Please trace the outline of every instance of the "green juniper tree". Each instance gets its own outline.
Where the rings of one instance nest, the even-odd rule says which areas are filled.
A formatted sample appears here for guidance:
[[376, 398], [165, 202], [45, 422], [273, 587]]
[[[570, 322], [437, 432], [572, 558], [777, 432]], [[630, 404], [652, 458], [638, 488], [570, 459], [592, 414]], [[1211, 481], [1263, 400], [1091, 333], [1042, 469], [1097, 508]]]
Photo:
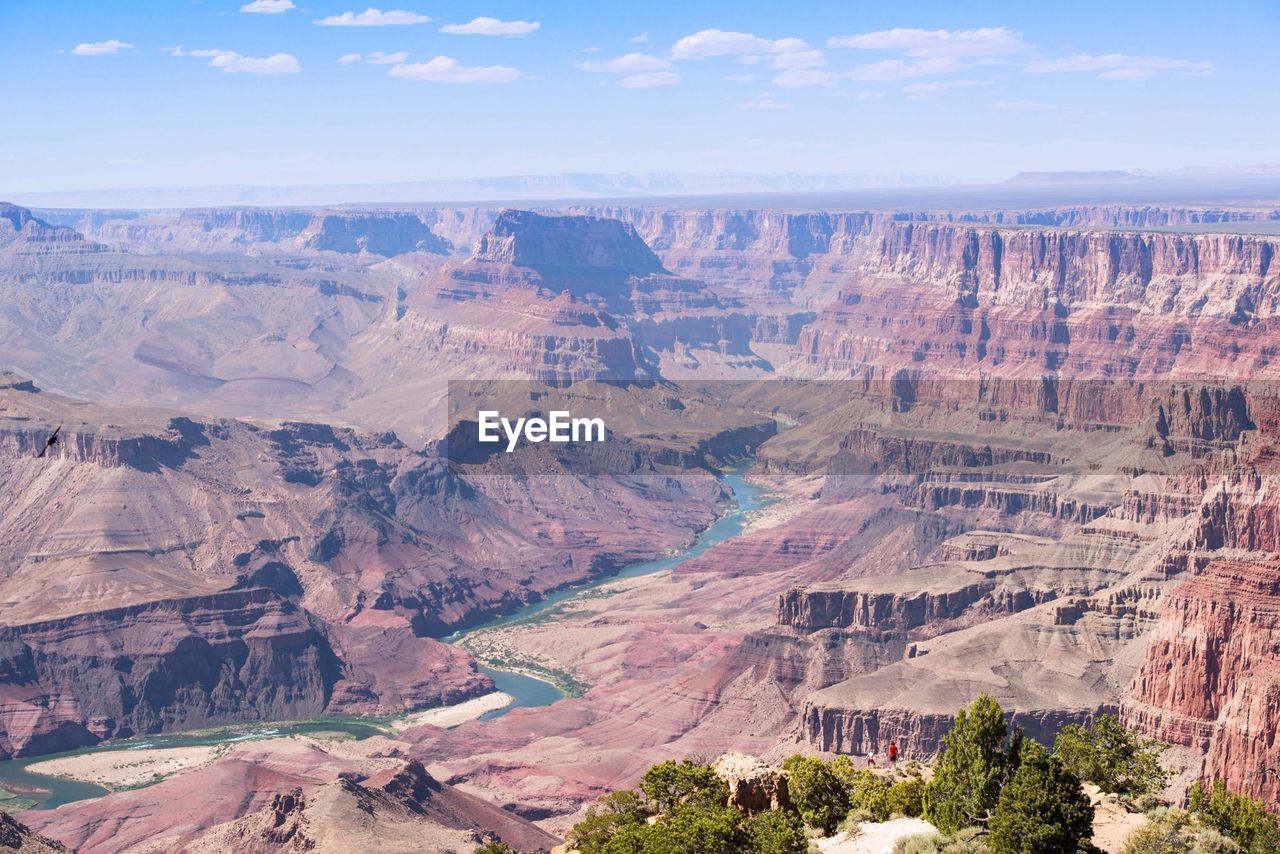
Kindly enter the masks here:
[[988, 825], [988, 844], [993, 854], [1087, 854], [1095, 850], [1092, 845], [1094, 809], [1081, 787], [1080, 780], [1043, 747], [1032, 741], [1025, 741], [1021, 747], [1021, 760], [1015, 773], [1003, 789]]
[[1097, 717], [1090, 729], [1071, 723], [1061, 729], [1054, 742], [1053, 754], [1079, 778], [1093, 783], [1105, 791], [1130, 796], [1160, 792], [1168, 784], [1168, 774], [1159, 763], [1160, 755], [1168, 747], [1159, 741], [1143, 739], [1123, 727], [1116, 716], [1103, 714]]
[[830, 835], [849, 811], [850, 804], [848, 792], [843, 782], [828, 763], [818, 758], [794, 755], [785, 760], [784, 767], [788, 775], [788, 789], [791, 800], [807, 825], [817, 828]]
[[921, 777], [915, 776], [899, 780], [890, 785], [886, 798], [889, 815], [901, 815], [911, 817], [917, 817], [923, 814], [923, 798], [926, 784]]
[[750, 845], [749, 850], [761, 854], [808, 854], [808, 841], [805, 835], [803, 823], [795, 813], [781, 810], [769, 810], [757, 814], [748, 819], [745, 826], [746, 834]]
[[709, 765], [686, 759], [679, 761], [669, 760], [653, 766], [642, 777], [640, 788], [658, 813], [672, 813], [678, 805], [693, 804], [705, 806], [725, 804], [728, 798], [727, 784], [717, 776]]
[[957, 714], [954, 725], [944, 738], [943, 748], [937, 761], [933, 779], [926, 785], [923, 798], [925, 818], [945, 833], [953, 834], [964, 827], [987, 824], [999, 800], [1001, 789], [1015, 770], [1021, 753], [1022, 735], [1018, 728], [1010, 734], [1000, 705], [990, 696], [984, 693]]
[[581, 854], [599, 854], [605, 850], [611, 838], [625, 827], [643, 827], [649, 814], [640, 796], [632, 790], [619, 790], [602, 797], [597, 804], [588, 807], [585, 817], [572, 828], [568, 839]]

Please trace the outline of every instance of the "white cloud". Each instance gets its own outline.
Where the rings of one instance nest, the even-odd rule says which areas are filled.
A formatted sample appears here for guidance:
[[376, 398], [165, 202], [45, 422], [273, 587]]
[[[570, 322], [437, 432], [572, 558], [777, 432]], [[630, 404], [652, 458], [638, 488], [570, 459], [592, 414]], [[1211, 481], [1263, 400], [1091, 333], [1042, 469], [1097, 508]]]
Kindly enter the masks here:
[[[906, 62], [899, 60], [887, 60], [858, 67], [850, 71], [836, 72], [818, 69], [787, 69], [774, 77], [773, 83], [782, 88], [833, 87], [841, 80], [851, 80], [885, 82], [956, 72], [964, 68], [950, 59], [941, 58]], [[919, 92], [936, 91], [954, 86], [988, 85], [985, 81], [966, 80], [947, 84], [937, 84], [936, 88], [913, 90]]]
[[188, 51], [179, 46], [162, 49], [177, 57], [193, 57], [210, 59], [209, 66], [223, 70], [227, 73], [244, 73], [270, 75], [296, 73], [301, 71], [301, 66], [294, 55], [283, 52], [260, 58], [248, 57], [233, 51], [218, 49], [197, 49]]
[[242, 6], [240, 11], [246, 13], [271, 14], [279, 14], [296, 8], [292, 0], [254, 0]]
[[671, 48], [672, 58], [683, 60], [722, 56], [737, 56], [739, 62], [753, 64], [763, 57], [773, 57], [773, 67], [784, 70], [821, 67], [827, 63], [821, 51], [811, 48], [807, 42], [798, 38], [769, 39], [758, 37], [753, 34], [715, 29], [706, 29], [680, 39]]
[[896, 51], [911, 57], [993, 57], [1018, 53], [1031, 47], [1019, 34], [1005, 27], [993, 27], [968, 30], [929, 30], [909, 28], [900, 28], [832, 38], [827, 41], [827, 46], [833, 48], [851, 48]]
[[80, 56], [92, 56], [116, 54], [121, 50], [134, 48], [133, 44], [114, 39], [104, 41], [83, 43], [78, 44], [71, 50], [72, 54]]
[[767, 54], [783, 52], [787, 49], [800, 49], [807, 48], [807, 44], [798, 39], [771, 40], [758, 37], [753, 34], [715, 29], [707, 29], [679, 39], [672, 48], [672, 55], [678, 59], [747, 54]]
[[1135, 82], [1149, 80], [1161, 72], [1170, 72], [1195, 76], [1207, 76], [1213, 73], [1212, 62], [1163, 57], [1135, 56], [1123, 54], [1077, 54], [1070, 57], [1053, 60], [1042, 60], [1030, 63], [1023, 69], [1030, 73], [1096, 72], [1099, 79]]
[[952, 89], [992, 85], [990, 81], [967, 79], [960, 80], [936, 81], [909, 84], [903, 87], [903, 91], [909, 94], [931, 94]]
[[934, 75], [954, 73], [965, 69], [955, 58], [939, 57], [907, 61], [893, 59], [885, 60], [860, 66], [854, 69], [850, 76], [854, 79], [868, 81], [890, 81]]
[[836, 85], [837, 81], [842, 75], [827, 71], [804, 69], [791, 69], [782, 72], [773, 78], [773, 83], [780, 88], [800, 88], [820, 86], [830, 87]]
[[425, 23], [431, 21], [430, 17], [413, 12], [402, 10], [383, 11], [376, 8], [369, 8], [364, 11], [358, 13], [350, 11], [316, 20], [316, 24], [326, 26], [375, 26], [408, 25]]
[[649, 42], [649, 32], [643, 32], [629, 39], [629, 43], [640, 44], [644, 44]]
[[340, 57], [338, 61], [344, 65], [362, 61], [368, 64], [378, 65], [397, 64], [405, 62], [410, 54], [406, 51], [391, 53], [377, 51], [364, 55], [357, 53], [348, 53]]
[[379, 51], [365, 55], [364, 60], [367, 64], [381, 65], [402, 63], [408, 59], [409, 54], [405, 51], [401, 51], [393, 53], [386, 53]]
[[517, 69], [505, 66], [485, 66], [469, 67], [463, 66], [455, 59], [444, 56], [437, 56], [426, 63], [397, 64], [389, 70], [388, 75], [412, 80], [427, 82], [458, 83], [509, 82], [522, 79], [525, 75]]
[[791, 104], [780, 101], [767, 93], [761, 93], [740, 105], [739, 109], [746, 110], [772, 110], [789, 109]]
[[277, 53], [267, 57], [257, 58], [244, 56], [235, 52], [223, 52], [211, 59], [209, 66], [222, 69], [226, 73], [245, 73], [267, 75], [298, 73], [301, 69], [296, 57], [287, 53]]
[[673, 85], [681, 82], [681, 78], [677, 73], [668, 71], [659, 71], [635, 74], [625, 77], [617, 84], [623, 88], [636, 89], [646, 89]]
[[638, 52], [633, 52], [608, 60], [595, 60], [576, 63], [576, 67], [581, 70], [596, 73], [632, 73], [670, 68], [671, 61], [664, 58]]
[[1119, 68], [1098, 73], [1098, 80], [1119, 80], [1129, 82], [1140, 82], [1149, 80], [1156, 76], [1157, 71], [1147, 68]]
[[813, 49], [785, 52], [778, 55], [774, 58], [773, 66], [778, 69], [801, 69], [822, 67], [826, 65], [826, 59], [821, 51]]
[[1037, 112], [1050, 111], [1055, 109], [1053, 106], [1036, 101], [1026, 100], [1015, 100], [1013, 101], [998, 101], [994, 102], [989, 105], [991, 109], [999, 111], [1014, 112]]
[[752, 83], [758, 79], [758, 75], [754, 74], [734, 74], [732, 75], [728, 75], [724, 78], [726, 81], [742, 83]]
[[469, 22], [464, 24], [449, 24], [440, 28], [440, 32], [450, 34], [521, 37], [529, 34], [540, 28], [540, 22], [515, 20], [511, 21], [504, 21], [490, 17], [481, 16], [473, 19]]

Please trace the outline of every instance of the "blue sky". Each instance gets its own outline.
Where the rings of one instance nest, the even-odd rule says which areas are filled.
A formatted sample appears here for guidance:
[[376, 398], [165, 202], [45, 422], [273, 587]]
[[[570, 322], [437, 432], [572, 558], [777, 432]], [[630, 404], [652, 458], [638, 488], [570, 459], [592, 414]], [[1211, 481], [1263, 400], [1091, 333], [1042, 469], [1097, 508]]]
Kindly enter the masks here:
[[1224, 166], [1280, 162], [1280, 1], [1140, 2], [696, 2], [603, 3], [378, 1], [377, 9], [343, 0], [218, 1], [0, 0], [0, 42], [7, 78], [0, 95], [6, 127], [0, 138], [0, 193], [111, 187], [381, 182], [572, 171], [633, 172], [783, 171], [933, 174], [985, 179], [1025, 170]]

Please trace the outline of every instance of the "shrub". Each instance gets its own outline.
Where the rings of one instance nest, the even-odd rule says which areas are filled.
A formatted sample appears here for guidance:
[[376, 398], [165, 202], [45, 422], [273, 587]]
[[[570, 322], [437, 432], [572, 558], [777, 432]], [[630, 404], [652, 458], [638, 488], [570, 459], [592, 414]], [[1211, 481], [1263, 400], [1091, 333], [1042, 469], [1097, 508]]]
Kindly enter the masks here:
[[505, 843], [495, 840], [490, 840], [475, 849], [475, 854], [518, 854], [515, 850]]
[[921, 777], [910, 777], [895, 782], [889, 787], [886, 798], [889, 815], [901, 815], [911, 817], [917, 817], [923, 814], [923, 799], [925, 788], [925, 783]]
[[1168, 784], [1169, 774], [1159, 763], [1160, 754], [1169, 747], [1159, 741], [1143, 739], [1125, 729], [1114, 715], [1099, 715], [1089, 730], [1075, 723], [1064, 726], [1055, 739], [1053, 752], [1065, 767], [1081, 779], [1092, 782], [1105, 791], [1133, 797], [1159, 792]]
[[748, 849], [747, 837], [743, 825], [743, 814], [734, 807], [722, 806], [686, 805], [678, 808], [671, 814], [646, 827], [643, 851], [647, 854], [735, 854]]
[[783, 764], [788, 776], [788, 789], [791, 800], [806, 824], [819, 829], [829, 835], [849, 811], [850, 805], [846, 787], [828, 763], [816, 758], [793, 755]]
[[927, 832], [904, 837], [896, 841], [893, 850], [894, 854], [938, 854], [949, 840], [937, 832]]
[[680, 805], [718, 806], [726, 803], [729, 795], [727, 784], [718, 777], [710, 766], [688, 759], [680, 761], [669, 760], [652, 766], [641, 779], [640, 788], [658, 813], [671, 813]]
[[1215, 779], [1208, 792], [1199, 781], [1193, 785], [1190, 794], [1190, 808], [1204, 823], [1228, 837], [1249, 854], [1272, 854], [1280, 849], [1280, 829], [1276, 816], [1266, 810], [1262, 801], [1228, 791], [1223, 780]]
[[628, 790], [613, 792], [601, 798], [597, 804], [589, 807], [583, 820], [574, 825], [569, 834], [569, 839], [582, 854], [599, 854], [605, 850], [611, 838], [621, 829], [628, 826], [643, 826], [649, 814], [638, 793]]
[[985, 854], [988, 850], [984, 841], [984, 834], [980, 829], [970, 828], [961, 831], [953, 837], [934, 832], [921, 833], [902, 838], [895, 843], [894, 854]]
[[769, 810], [757, 814], [746, 821], [745, 829], [751, 851], [761, 854], [807, 854], [808, 844], [802, 822], [794, 813], [778, 810]]
[[865, 822], [870, 822], [875, 820], [873, 816], [864, 810], [852, 809], [839, 824], [836, 829], [837, 833], [844, 833], [853, 835], [861, 831], [859, 825]]
[[[936, 764], [934, 777], [926, 786], [924, 796], [924, 816], [943, 833], [954, 833], [966, 826], [986, 823], [997, 805], [1002, 787], [1016, 764], [1022, 739], [1020, 729], [1010, 735], [1000, 705], [988, 694], [982, 694], [965, 710], [958, 712], [954, 725], [944, 738], [943, 748]], [[1003, 748], [1007, 736], [1009, 743], [1008, 751]]]
[[1182, 810], [1161, 809], [1151, 812], [1151, 822], [1134, 830], [1126, 839], [1120, 854], [1236, 854], [1241, 850], [1235, 843], [1210, 827], [1199, 826], [1192, 815]]
[[867, 768], [854, 768], [848, 757], [836, 757], [831, 764], [831, 769], [844, 785], [851, 812], [866, 814], [865, 821], [881, 822], [886, 820], [890, 814], [888, 807], [888, 780]]
[[1086, 854], [1094, 850], [1092, 844], [1094, 809], [1082, 790], [1079, 778], [1066, 769], [1059, 760], [1035, 742], [1024, 742], [1019, 768], [1001, 793], [997, 806], [990, 820], [988, 846], [998, 854], [1066, 854], [1077, 851]]

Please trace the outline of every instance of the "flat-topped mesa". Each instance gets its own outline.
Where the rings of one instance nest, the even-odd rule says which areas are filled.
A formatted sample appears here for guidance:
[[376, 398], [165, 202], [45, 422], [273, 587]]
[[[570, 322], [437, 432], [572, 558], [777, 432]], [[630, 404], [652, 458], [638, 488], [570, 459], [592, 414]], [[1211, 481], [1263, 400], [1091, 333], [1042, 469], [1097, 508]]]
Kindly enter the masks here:
[[32, 222], [40, 223], [29, 210], [7, 202], [0, 202], [0, 219], [7, 220], [13, 231], [21, 231], [26, 224]]
[[468, 258], [436, 269], [406, 296], [403, 330], [426, 350], [444, 353], [474, 364], [477, 358], [493, 363], [498, 373], [516, 373], [548, 380], [627, 379], [653, 375], [665, 358], [696, 364], [702, 359], [758, 373], [766, 367], [752, 352], [749, 342], [758, 317], [724, 301], [701, 281], [671, 275], [631, 226], [618, 221], [582, 216], [548, 216], [510, 209], [500, 214]]
[[807, 634], [825, 629], [843, 629], [906, 633], [910, 639], [920, 639], [980, 621], [1023, 611], [1070, 593], [1087, 593], [1100, 582], [1091, 579], [1087, 570], [1060, 569], [1061, 580], [1036, 580], [1035, 565], [1024, 566], [1026, 578], [1009, 568], [985, 573], [967, 570], [958, 564], [933, 564], [890, 579], [873, 578], [822, 583], [786, 591], [778, 597], [778, 623]]
[[[195, 208], [183, 210], [178, 218], [177, 227], [211, 233], [223, 233], [228, 241], [234, 244], [273, 242], [297, 237], [312, 221], [313, 215], [307, 210], [252, 208]], [[127, 230], [123, 236], [129, 237]]]
[[416, 213], [388, 211], [317, 211], [295, 241], [299, 248], [334, 251], [344, 253], [365, 253], [388, 257], [414, 251], [423, 251], [446, 255], [452, 248], [448, 242], [436, 235]]
[[633, 280], [656, 275], [668, 275], [661, 262], [631, 226], [616, 220], [579, 216], [545, 216], [528, 211], [508, 210], [500, 215], [489, 232], [480, 239], [470, 261], [524, 268], [534, 272], [541, 287], [583, 298], [593, 294], [609, 301], [630, 299]]
[[7, 202], [0, 202], [0, 250], [15, 244], [25, 245], [27, 254], [37, 250], [41, 244], [72, 244], [81, 249], [90, 248], [100, 248], [93, 244], [86, 242], [83, 235], [71, 228], [57, 225], [52, 225], [34, 216], [30, 210]]
[[528, 211], [508, 210], [499, 215], [492, 228], [479, 242], [473, 255], [478, 260], [506, 263], [551, 272], [585, 269], [636, 277], [667, 274], [660, 260], [631, 226], [618, 220], [584, 216], [546, 216]]
[[[801, 589], [792, 589], [779, 596], [778, 622], [806, 633], [829, 628], [848, 628], [902, 631], [917, 629], [930, 623], [954, 620], [991, 593], [995, 586], [994, 580], [975, 577], [974, 582], [951, 591], [932, 593], [923, 591], [911, 594], [843, 589], [831, 584]], [[1024, 608], [1034, 604], [1029, 598]]]

